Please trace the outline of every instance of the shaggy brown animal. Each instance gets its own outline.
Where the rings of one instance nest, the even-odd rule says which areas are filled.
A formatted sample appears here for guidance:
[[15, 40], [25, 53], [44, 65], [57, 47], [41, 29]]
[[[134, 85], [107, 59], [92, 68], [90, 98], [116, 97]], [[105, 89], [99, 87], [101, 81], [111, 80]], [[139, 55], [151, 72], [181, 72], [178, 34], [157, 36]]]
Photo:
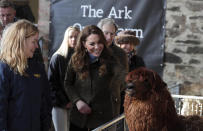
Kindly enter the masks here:
[[161, 78], [158, 74], [151, 70], [144, 68], [139, 68], [127, 74], [126, 81], [128, 85], [128, 89], [126, 89], [126, 92], [124, 104], [124, 110], [126, 121], [130, 131], [187, 131], [203, 131], [203, 117], [195, 116], [187, 116], [189, 117], [179, 116], [176, 112], [176, 108], [175, 110], [174, 102], [168, 90], [165, 82]]

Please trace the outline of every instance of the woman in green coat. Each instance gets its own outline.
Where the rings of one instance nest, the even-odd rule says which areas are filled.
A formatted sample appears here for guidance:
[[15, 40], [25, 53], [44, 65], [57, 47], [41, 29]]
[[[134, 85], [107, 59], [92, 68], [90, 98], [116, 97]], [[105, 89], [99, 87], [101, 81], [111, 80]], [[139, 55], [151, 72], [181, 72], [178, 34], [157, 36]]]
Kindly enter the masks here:
[[111, 51], [107, 48], [106, 43], [107, 43], [102, 31], [97, 27], [93, 25], [85, 27], [79, 35], [78, 41], [73, 56], [72, 56], [68, 66], [65, 78], [65, 88], [68, 95], [73, 104], [73, 108], [71, 112], [71, 122], [70, 131], [87, 131], [95, 128], [111, 120], [116, 116], [119, 115], [120, 101], [120, 87], [116, 84], [123, 79], [125, 75], [124, 71], [120, 70], [120, 65], [117, 59], [113, 55]]

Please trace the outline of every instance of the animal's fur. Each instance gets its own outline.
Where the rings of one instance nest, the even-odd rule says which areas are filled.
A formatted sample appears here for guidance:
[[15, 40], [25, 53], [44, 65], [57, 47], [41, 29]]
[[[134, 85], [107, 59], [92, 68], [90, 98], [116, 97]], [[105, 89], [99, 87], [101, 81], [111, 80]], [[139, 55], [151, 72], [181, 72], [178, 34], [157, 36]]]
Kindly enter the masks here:
[[129, 84], [131, 89], [127, 89], [125, 97], [124, 105], [124, 109], [126, 121], [130, 131], [187, 131], [203, 131], [203, 117], [196, 116], [192, 116], [186, 117], [177, 115], [173, 100], [167, 88], [167, 85], [163, 81], [158, 74], [152, 71], [145, 68], [139, 68], [127, 74], [126, 81]]

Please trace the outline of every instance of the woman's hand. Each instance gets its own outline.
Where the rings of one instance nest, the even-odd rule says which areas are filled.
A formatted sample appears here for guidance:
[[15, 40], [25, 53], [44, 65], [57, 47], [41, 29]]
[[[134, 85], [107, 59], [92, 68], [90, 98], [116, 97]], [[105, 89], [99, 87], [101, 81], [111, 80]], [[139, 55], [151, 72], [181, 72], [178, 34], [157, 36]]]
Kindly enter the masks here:
[[91, 113], [91, 109], [86, 103], [81, 100], [80, 100], [76, 102], [76, 105], [79, 112], [83, 114], [90, 114]]
[[67, 110], [68, 109], [72, 107], [72, 103], [70, 101], [66, 106]]

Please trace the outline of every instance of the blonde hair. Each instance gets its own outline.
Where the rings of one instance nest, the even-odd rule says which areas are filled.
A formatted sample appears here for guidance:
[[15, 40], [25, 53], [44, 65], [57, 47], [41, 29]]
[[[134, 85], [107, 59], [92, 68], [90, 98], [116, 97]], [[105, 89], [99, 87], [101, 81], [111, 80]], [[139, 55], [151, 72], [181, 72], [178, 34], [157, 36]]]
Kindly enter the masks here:
[[67, 57], [69, 45], [68, 40], [69, 42], [69, 38], [70, 32], [71, 30], [75, 31], [80, 32], [79, 28], [71, 26], [67, 28], [64, 34], [64, 38], [59, 48], [54, 54], [55, 56], [55, 54], [59, 54], [63, 56], [63, 57]]
[[30, 22], [26, 20], [20, 20], [10, 25], [4, 30], [3, 35], [1, 40], [0, 55], [0, 60], [1, 60], [9, 65], [13, 70], [21, 75], [25, 75], [25, 71], [27, 67], [27, 59], [25, 55], [24, 49], [26, 44], [28, 44], [24, 41], [28, 38], [38, 33], [39, 32], [36, 26]]

